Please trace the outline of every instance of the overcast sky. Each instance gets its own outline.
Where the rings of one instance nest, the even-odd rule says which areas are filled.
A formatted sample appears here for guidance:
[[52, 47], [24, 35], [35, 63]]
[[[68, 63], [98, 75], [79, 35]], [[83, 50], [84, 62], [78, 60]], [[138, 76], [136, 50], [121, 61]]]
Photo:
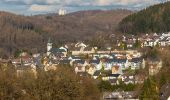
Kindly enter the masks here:
[[151, 5], [166, 1], [168, 0], [0, 0], [0, 10], [3, 11], [7, 11], [18, 14], [22, 14], [26, 15], [37, 14], [52, 13], [56, 13], [61, 8], [63, 8], [67, 10], [67, 12], [73, 12], [83, 10], [93, 10], [98, 9], [105, 10], [116, 9], [120, 8], [134, 10], [139, 10], [148, 6]]

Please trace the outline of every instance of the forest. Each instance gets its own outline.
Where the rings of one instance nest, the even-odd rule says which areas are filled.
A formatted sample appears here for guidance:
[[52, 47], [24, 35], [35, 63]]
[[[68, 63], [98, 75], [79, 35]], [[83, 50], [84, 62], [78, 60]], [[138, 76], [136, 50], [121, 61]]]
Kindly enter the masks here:
[[36, 77], [29, 71], [26, 72], [19, 76], [17, 76], [17, 73], [15, 68], [12, 64], [8, 63], [8, 65], [0, 65], [0, 74], [1, 72], [0, 79], [0, 100], [99, 100], [100, 98], [100, 92], [94, 82], [93, 79], [86, 77], [81, 77], [81, 78], [73, 72], [71, 68], [59, 67], [58, 67], [56, 71], [52, 71], [46, 72], [44, 70], [40, 69], [37, 70], [37, 74]]
[[96, 10], [94, 11], [83, 11], [71, 13], [64, 16], [59, 16], [56, 14], [52, 14], [40, 15], [30, 16], [16, 15], [11, 13], [5, 12], [0, 12], [0, 51], [1, 57], [8, 56], [13, 54], [18, 50], [26, 50], [31, 52], [32, 53], [41, 52], [45, 50], [46, 48], [46, 44], [49, 37], [51, 37], [53, 41], [54, 44], [59, 45], [66, 42], [75, 42], [81, 40], [88, 40], [95, 36], [97, 34], [110, 34], [114, 33], [119, 22], [126, 16], [132, 13], [131, 11], [125, 10], [116, 10], [104, 11]]
[[126, 17], [120, 22], [119, 26], [119, 30], [124, 33], [132, 34], [136, 35], [137, 34], [149, 33], [158, 32], [156, 33], [166, 32], [170, 31], [170, 2], [166, 2], [164, 3], [163, 3], [152, 6], [149, 7], [140, 11]]

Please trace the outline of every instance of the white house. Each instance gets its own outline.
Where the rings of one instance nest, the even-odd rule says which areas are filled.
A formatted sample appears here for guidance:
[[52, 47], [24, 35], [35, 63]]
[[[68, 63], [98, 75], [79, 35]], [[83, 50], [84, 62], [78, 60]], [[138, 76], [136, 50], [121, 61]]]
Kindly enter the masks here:
[[83, 47], [83, 48], [87, 47], [87, 45], [81, 42], [77, 42], [79, 43], [75, 44], [75, 47]]

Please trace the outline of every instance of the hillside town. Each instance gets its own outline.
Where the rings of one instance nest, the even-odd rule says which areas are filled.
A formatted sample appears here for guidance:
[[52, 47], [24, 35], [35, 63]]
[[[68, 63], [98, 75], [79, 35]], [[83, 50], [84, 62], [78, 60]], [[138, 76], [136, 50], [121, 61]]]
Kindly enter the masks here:
[[0, 78], [0, 100], [170, 100], [170, 18], [170, 0], [95, 0], [1, 0], [0, 3]]
[[[69, 66], [73, 68], [75, 73], [81, 77], [90, 77], [96, 80], [109, 81], [111, 85], [117, 85], [122, 84], [119, 82], [122, 82], [127, 85], [130, 84], [143, 84], [146, 79], [149, 76], [143, 73], [136, 72], [145, 69], [147, 63], [149, 75], [152, 76], [157, 74], [162, 67], [162, 60], [160, 59], [144, 59], [143, 56], [142, 52], [141, 52], [136, 49], [132, 49], [133, 45], [137, 42], [135, 41], [140, 41], [140, 44], [141, 48], [146, 47], [152, 47], [157, 46], [162, 47], [169, 46], [170, 42], [170, 33], [156, 34], [157, 33], [149, 35], [147, 34], [139, 38], [133, 37], [127, 37], [123, 36], [124, 39], [121, 41], [117, 40], [118, 42], [118, 47], [122, 41], [127, 45], [127, 49], [117, 50], [112, 50], [110, 46], [105, 49], [100, 50], [96, 47], [91, 47], [88, 45], [82, 42], [67, 44], [58, 48], [53, 46], [53, 43], [50, 37], [47, 43], [46, 53], [33, 54], [31, 55], [27, 52], [21, 52], [19, 56], [17, 58], [13, 58], [11, 59], [12, 63], [15, 67], [17, 70], [17, 75], [18, 77], [22, 76], [24, 72], [28, 71], [30, 72], [36, 77], [38, 68], [39, 69], [41, 69], [45, 71], [55, 70], [59, 67], [65, 67], [67, 68]], [[128, 92], [117, 92], [109, 94], [108, 93], [104, 94], [104, 98], [110, 98], [108, 97], [119, 98], [133, 98], [133, 95], [137, 94], [136, 93], [135, 91], [130, 91]], [[111, 95], [113, 96], [108, 96]], [[120, 95], [122, 96], [117, 96]]]

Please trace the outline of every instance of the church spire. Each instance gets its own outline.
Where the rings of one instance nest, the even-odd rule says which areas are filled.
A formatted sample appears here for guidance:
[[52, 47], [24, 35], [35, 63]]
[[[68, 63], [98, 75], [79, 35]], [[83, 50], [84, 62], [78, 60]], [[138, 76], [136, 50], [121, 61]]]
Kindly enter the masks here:
[[52, 43], [51, 38], [50, 36], [48, 39], [48, 43]]
[[52, 44], [51, 38], [48, 39], [47, 48], [47, 56], [49, 56], [51, 54]]

